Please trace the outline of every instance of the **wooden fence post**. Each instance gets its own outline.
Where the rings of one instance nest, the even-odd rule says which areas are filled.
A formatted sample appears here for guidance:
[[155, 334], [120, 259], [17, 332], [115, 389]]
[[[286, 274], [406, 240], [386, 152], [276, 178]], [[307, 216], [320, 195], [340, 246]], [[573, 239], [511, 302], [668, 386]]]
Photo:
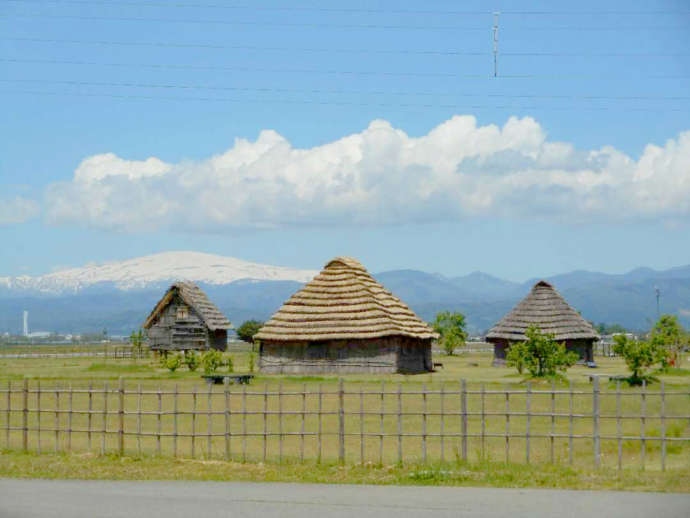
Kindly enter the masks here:
[[505, 399], [505, 409], [506, 413], [505, 428], [505, 453], [506, 463], [510, 463], [510, 392], [510, 388], [506, 386]]
[[526, 456], [526, 463], [529, 464], [530, 462], [530, 434], [531, 414], [530, 410], [531, 404], [531, 381], [528, 381], [526, 387], [526, 431], [525, 435], [526, 441], [526, 448], [525, 452]]
[[55, 452], [57, 453], [59, 450], [59, 423], [60, 419], [59, 412], [60, 412], [59, 405], [60, 395], [59, 386], [56, 381], [55, 388], [55, 408], [54, 423], [55, 445]]
[[642, 386], [641, 397], [641, 452], [640, 456], [641, 468], [643, 471], [645, 468], [646, 446], [646, 440], [645, 436], [646, 432], [646, 380], [643, 380]]
[[124, 407], [125, 395], [124, 378], [121, 377], [119, 380], [119, 408], [118, 412], [119, 418], [118, 443], [118, 448], [119, 454], [121, 457], [124, 453]]
[[569, 447], [568, 449], [569, 453], [569, 464], [572, 465], [574, 460], [573, 442], [574, 428], [574, 405], [573, 382], [571, 378], [569, 381]]
[[268, 421], [267, 417], [268, 411], [268, 384], [266, 383], [264, 384], [263, 405], [263, 453], [262, 458], [265, 463], [267, 459], [267, 450], [268, 428]]
[[380, 429], [379, 452], [379, 464], [382, 465], [383, 463], [383, 448], [384, 444], [385, 424], [385, 382], [383, 381], [381, 382], [380, 403]]
[[302, 402], [301, 423], [300, 446], [300, 458], [301, 462], [304, 462], [304, 454], [305, 432], [305, 425], [306, 403], [306, 383], [303, 383], [302, 388], [302, 393], [301, 398]]
[[40, 380], [38, 380], [36, 385], [37, 389], [36, 395], [37, 395], [36, 399], [37, 403], [37, 451], [40, 455], [42, 451], [41, 444], [41, 418], [42, 414], [41, 407], [41, 385]]
[[230, 424], [230, 410], [229, 387], [229, 378], [224, 378], [224, 398], [225, 410], [224, 414], [225, 430], [225, 452], [224, 456], [226, 461], [230, 460], [231, 454], [231, 446], [230, 439], [231, 441], [230, 433], [231, 435]]
[[213, 434], [212, 419], [213, 414], [212, 411], [212, 406], [213, 384], [209, 382], [208, 386], [207, 405], [207, 459], [210, 459], [212, 456], [212, 432]]
[[427, 462], [427, 403], [427, 387], [425, 383], [422, 386], [423, 410], [422, 408], [422, 453], [423, 463]]
[[24, 451], [28, 451], [28, 378], [24, 378], [23, 382], [22, 399], [22, 448]]
[[664, 381], [661, 381], [660, 392], [660, 403], [661, 407], [660, 409], [661, 431], [661, 467], [662, 471], [665, 471], [666, 461], [666, 434], [665, 411], [665, 388]]
[[616, 385], [616, 411], [617, 445], [618, 446], [617, 457], [618, 462], [617, 464], [619, 472], [622, 468], [622, 438], [621, 415], [621, 385], [620, 380], [617, 380]]
[[599, 377], [594, 375], [593, 380], [593, 439], [594, 459], [595, 467], [599, 468], [601, 463], [600, 446], [599, 420], [600, 410], [599, 390], [600, 392], [599, 383]]
[[445, 462], [445, 384], [441, 381], [440, 392], [440, 447], [441, 451], [440, 454], [441, 462]]
[[101, 455], [105, 455], [106, 449], [107, 422], [108, 407], [109, 385], [107, 380], [104, 384], [103, 395], [103, 409], [102, 420], [103, 426], [101, 446]]
[[485, 383], [482, 382], [480, 391], [481, 407], [481, 438], [480, 453], [482, 462], [485, 458], [485, 443], [486, 425], [485, 418], [486, 420], [485, 411]]
[[6, 435], [6, 448], [10, 450], [10, 443], [11, 405], [12, 382], [8, 379], [7, 385], [6, 408], [6, 425], [5, 429]]
[[194, 385], [192, 395], [192, 412], [191, 416], [192, 420], [191, 439], [191, 458], [194, 459], [195, 457], [195, 449], [196, 427], [196, 422], [197, 400], [197, 392], [198, 390], [196, 385]]
[[69, 384], [68, 401], [67, 428], [67, 451], [71, 453], [72, 445], [72, 427], [73, 405], [73, 387], [71, 383]]
[[323, 388], [322, 384], [319, 384], [318, 403], [318, 452], [317, 456], [318, 458], [318, 462], [321, 463], [322, 457], [322, 398]]
[[247, 422], [246, 389], [247, 385], [243, 383], [242, 396], [242, 456], [243, 462], [246, 462], [247, 456]]
[[339, 407], [338, 413], [339, 417], [339, 453], [338, 457], [341, 464], [343, 464], [345, 460], [345, 418], [344, 399], [344, 395], [343, 378], [340, 378], [338, 391]]
[[363, 390], [363, 386], [361, 383], [360, 388], [360, 416], [359, 414], [360, 422], [360, 464], [364, 465], [365, 452], [364, 429], [364, 401]]
[[403, 463], [403, 441], [402, 406], [402, 388], [401, 383], [398, 383], [397, 398], [397, 409], [398, 439], [398, 463], [401, 464]]
[[177, 458], [178, 450], [178, 385], [177, 382], [174, 386], [173, 397], [173, 456]]
[[87, 423], [88, 449], [90, 453], [92, 449], [92, 412], [93, 404], [92, 399], [93, 401], [92, 395], [93, 383], [89, 381], [88, 390], [88, 406]]
[[137, 452], [140, 457], [142, 453], [141, 441], [142, 427], [142, 391], [140, 382], [137, 386]]
[[279, 438], [279, 463], [282, 463], [283, 457], [283, 417], [282, 402], [283, 386], [282, 382], [283, 381], [279, 382], [278, 395], [278, 404]]
[[550, 442], [550, 458], [552, 465], [555, 461], [555, 437], [554, 439], [555, 431], [555, 401], [556, 385], [555, 380], [552, 379], [551, 384], [551, 419]]
[[467, 401], [466, 380], [462, 378], [461, 383], [461, 434], [462, 456], [462, 461], [467, 461], [467, 437], [468, 431], [467, 408]]

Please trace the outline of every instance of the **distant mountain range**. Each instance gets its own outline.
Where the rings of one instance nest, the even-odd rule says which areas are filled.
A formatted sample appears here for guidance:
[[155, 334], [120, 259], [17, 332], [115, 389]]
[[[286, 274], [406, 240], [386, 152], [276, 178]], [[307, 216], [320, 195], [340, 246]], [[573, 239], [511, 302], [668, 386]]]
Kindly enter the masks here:
[[[112, 334], [127, 334], [138, 327], [171, 282], [184, 279], [197, 282], [236, 326], [248, 318], [266, 319], [293, 293], [318, 272], [251, 263], [234, 258], [193, 252], [169, 252], [124, 261], [64, 270], [38, 277], [0, 277], [0, 332], [21, 332], [22, 310], [29, 310], [30, 329], [63, 332], [99, 331], [105, 328]], [[677, 315], [686, 326], [690, 326], [690, 265], [662, 271], [643, 268], [616, 275], [584, 271], [576, 271], [547, 278], [584, 317], [594, 322], [617, 323], [632, 329], [646, 329], [657, 316], [655, 288], [660, 290], [660, 311]], [[437, 312], [445, 309], [464, 312], [472, 333], [483, 333], [527, 293], [537, 279], [522, 283], [511, 282], [480, 272], [458, 277], [449, 277], [416, 270], [394, 270], [374, 275], [387, 288], [412, 307], [423, 318], [431, 322]]]

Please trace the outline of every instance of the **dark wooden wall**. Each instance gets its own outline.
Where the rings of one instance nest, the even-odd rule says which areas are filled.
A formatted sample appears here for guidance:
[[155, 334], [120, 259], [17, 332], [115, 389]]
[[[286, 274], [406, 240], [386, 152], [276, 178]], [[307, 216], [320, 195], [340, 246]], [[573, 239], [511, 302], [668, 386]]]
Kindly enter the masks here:
[[[179, 297], [175, 296], [170, 303], [160, 314], [157, 320], [146, 332], [149, 343], [149, 347], [153, 350], [204, 350], [210, 347], [225, 350], [227, 334], [225, 330], [218, 332], [209, 331], [200, 316]], [[178, 319], [178, 308], [186, 308], [187, 317]]]
[[394, 373], [398, 372], [413, 373], [428, 372], [432, 370], [431, 351], [431, 340], [419, 340], [406, 337], [395, 336], [377, 339], [359, 340], [336, 340], [313, 342], [296, 342], [262, 341], [261, 345], [259, 367], [262, 373]]

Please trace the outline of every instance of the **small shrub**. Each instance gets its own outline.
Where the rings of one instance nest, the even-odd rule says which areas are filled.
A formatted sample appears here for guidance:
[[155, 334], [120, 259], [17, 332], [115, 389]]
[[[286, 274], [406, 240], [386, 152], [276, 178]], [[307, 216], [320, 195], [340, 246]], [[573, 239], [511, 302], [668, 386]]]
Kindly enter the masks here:
[[631, 375], [627, 380], [630, 385], [640, 385], [646, 380], [650, 381], [654, 379], [646, 372], [654, 365], [659, 363], [663, 366], [665, 362], [667, 353], [666, 349], [656, 341], [641, 341], [628, 339], [625, 335], [618, 335], [614, 337], [614, 352], [624, 358], [626, 364], [631, 371]]
[[251, 352], [249, 356], [249, 371], [250, 373], [254, 373], [255, 367], [255, 353]]
[[224, 362], [222, 353], [215, 349], [209, 349], [202, 354], [201, 359], [201, 363], [203, 370], [205, 374], [210, 375], [214, 373], [222, 366]]
[[163, 357], [163, 361], [164, 367], [168, 369], [171, 372], [175, 372], [183, 363], [183, 356], [179, 353], [175, 353], [173, 354], [169, 354]]
[[231, 356], [228, 355], [225, 360], [225, 364], [227, 368], [228, 373], [233, 373], [234, 371], [233, 361]]
[[185, 351], [184, 358], [184, 362], [187, 367], [191, 372], [195, 372], [199, 365], [199, 357], [196, 352], [192, 351]]
[[510, 347], [507, 356], [507, 362], [519, 369], [526, 368], [533, 377], [552, 377], [559, 372], [564, 372], [578, 361], [577, 353], [567, 350], [564, 343], [556, 343], [553, 334], [544, 333], [536, 326], [528, 326], [525, 334], [528, 339], [520, 344], [516, 344]]
[[506, 364], [516, 368], [519, 374], [523, 374], [525, 367], [526, 363], [527, 351], [526, 347], [524, 343], [517, 343], [510, 346], [506, 354]]

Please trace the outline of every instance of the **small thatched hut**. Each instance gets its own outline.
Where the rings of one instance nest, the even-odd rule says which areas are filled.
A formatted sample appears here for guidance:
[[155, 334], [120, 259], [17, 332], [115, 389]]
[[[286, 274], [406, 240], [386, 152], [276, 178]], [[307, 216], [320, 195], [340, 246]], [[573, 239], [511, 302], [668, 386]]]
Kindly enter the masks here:
[[543, 280], [536, 283], [528, 295], [523, 299], [487, 333], [487, 341], [494, 344], [494, 365], [500, 365], [505, 363], [506, 352], [512, 343], [526, 341], [525, 331], [531, 325], [537, 325], [542, 332], [554, 334], [556, 341], [565, 343], [567, 349], [575, 351], [579, 354], [581, 362], [593, 363], [593, 343], [599, 339], [599, 335], [592, 326], [576, 310], [572, 308], [551, 284]]
[[260, 371], [268, 373], [347, 373], [356, 372], [379, 373], [416, 373], [432, 371], [431, 341], [438, 336], [429, 326], [420, 319], [401, 301], [380, 285], [357, 260], [346, 257], [337, 257], [328, 263], [322, 272], [289, 299], [258, 332], [255, 338], [260, 341]]
[[144, 323], [143, 327], [151, 350], [158, 351], [204, 350], [212, 348], [225, 351], [227, 347], [227, 330], [232, 327], [229, 321], [207, 297], [205, 293], [197, 286], [190, 282], [177, 282], [172, 285], [155, 307]]

